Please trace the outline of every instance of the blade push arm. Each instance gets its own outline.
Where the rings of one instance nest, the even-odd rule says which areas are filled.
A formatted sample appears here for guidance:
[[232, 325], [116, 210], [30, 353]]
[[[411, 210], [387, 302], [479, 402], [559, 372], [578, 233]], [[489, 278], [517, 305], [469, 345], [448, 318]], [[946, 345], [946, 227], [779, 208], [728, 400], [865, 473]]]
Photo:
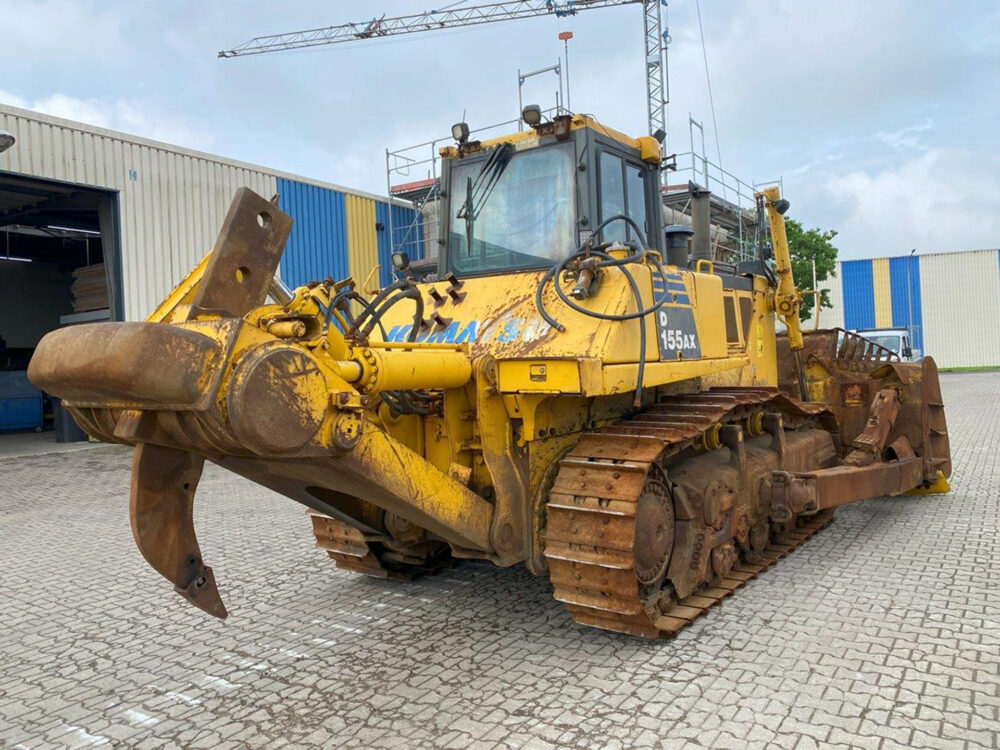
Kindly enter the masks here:
[[775, 294], [775, 308], [778, 315], [786, 325], [790, 347], [793, 351], [802, 350], [803, 343], [799, 313], [802, 298], [795, 286], [791, 264], [790, 251], [785, 226], [784, 214], [788, 207], [788, 202], [780, 197], [779, 187], [769, 187], [756, 195], [761, 198], [767, 211], [778, 280], [778, 285]]

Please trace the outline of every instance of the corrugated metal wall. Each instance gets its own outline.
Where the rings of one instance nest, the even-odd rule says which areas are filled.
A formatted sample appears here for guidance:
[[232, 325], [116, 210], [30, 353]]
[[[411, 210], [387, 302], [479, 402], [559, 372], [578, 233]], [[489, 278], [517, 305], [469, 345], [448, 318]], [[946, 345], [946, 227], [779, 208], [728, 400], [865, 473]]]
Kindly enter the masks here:
[[911, 331], [913, 348], [923, 354], [933, 356], [940, 367], [1000, 366], [1000, 250], [983, 250], [838, 262], [838, 278], [830, 292], [836, 310], [824, 312], [821, 321], [822, 327], [831, 327], [841, 320], [848, 329], [883, 327], [907, 328]]
[[[0, 126], [16, 135], [16, 146], [0, 156], [0, 170], [118, 192], [125, 319], [141, 321], [212, 247], [236, 189], [246, 186], [267, 198], [279, 192], [280, 206], [296, 220], [281, 265], [280, 274], [289, 287], [330, 276], [338, 280], [352, 274], [361, 285], [376, 264], [382, 265], [378, 279], [373, 277], [370, 287], [392, 280], [388, 232], [388, 204], [376, 196], [198, 152], [19, 109], [0, 104]], [[413, 208], [393, 204], [393, 221], [397, 242], [401, 241], [417, 215]], [[416, 244], [407, 248], [412, 257], [420, 257]], [[420, 238], [419, 222], [414, 237]]]
[[[832, 307], [821, 309], [819, 319], [819, 327], [824, 328], [844, 328], [844, 320], [843, 299], [840, 264], [838, 263], [835, 269], [836, 275], [819, 284], [820, 288], [828, 291], [828, 299]], [[806, 328], [813, 328], [813, 321], [806, 322]]]
[[911, 344], [913, 348], [922, 352], [924, 348], [923, 341], [922, 311], [919, 258], [915, 256], [888, 258], [889, 264], [891, 295], [891, 326], [896, 327], [904, 327], [911, 331], [912, 339]]
[[280, 267], [281, 276], [286, 285], [293, 288], [311, 281], [329, 277], [338, 280], [348, 276], [347, 233], [345, 195], [337, 191], [289, 179], [277, 178], [277, 187], [280, 208], [295, 220]]
[[[923, 350], [921, 315], [919, 262], [917, 258], [897, 257], [866, 260], [846, 261], [838, 264], [842, 283], [843, 315], [844, 327], [851, 329], [902, 327], [912, 331], [912, 347]], [[909, 267], [910, 297], [907, 296], [907, 271]]]
[[878, 328], [892, 327], [892, 311], [889, 266], [888, 258], [878, 258], [871, 261], [872, 267], [873, 300], [874, 304], [874, 326]]
[[[417, 211], [411, 208], [393, 204], [392, 209], [392, 227], [395, 250], [407, 252], [412, 259], [423, 258], [428, 254], [423, 241], [423, 222]], [[376, 211], [379, 272], [381, 286], [387, 285], [393, 281], [389, 235], [390, 219], [388, 202], [377, 202]]]
[[346, 197], [349, 272], [363, 293], [380, 286], [380, 278], [371, 273], [379, 263], [378, 244], [376, 226], [376, 209], [374, 200], [357, 196]]
[[932, 355], [941, 367], [972, 367], [1000, 365], [1000, 266], [996, 250], [977, 251], [919, 256], [919, 264], [925, 347], [925, 354]]
[[873, 286], [873, 269], [871, 260], [844, 261], [840, 265], [839, 274], [841, 278], [844, 310], [844, 322], [845, 328], [852, 329], [871, 328], [875, 326], [875, 306]]
[[[368, 282], [363, 292], [391, 283], [393, 277], [389, 236], [389, 204], [366, 196], [350, 194], [290, 179], [278, 178], [279, 205], [296, 220], [281, 266], [282, 280], [292, 287], [329, 276], [337, 280], [352, 276], [360, 288]], [[405, 249], [414, 259], [422, 257], [419, 221], [414, 225], [417, 212], [409, 206], [392, 205], [392, 216], [396, 250]], [[378, 275], [369, 277], [376, 264], [379, 268]]]
[[126, 320], [143, 319], [170, 290], [212, 247], [236, 189], [246, 186], [268, 197], [275, 192], [275, 178], [257, 168], [137, 138], [123, 138], [121, 134], [27, 111], [0, 104], [0, 127], [14, 133], [16, 146], [0, 155], [0, 170], [118, 191], [120, 210], [121, 258]]

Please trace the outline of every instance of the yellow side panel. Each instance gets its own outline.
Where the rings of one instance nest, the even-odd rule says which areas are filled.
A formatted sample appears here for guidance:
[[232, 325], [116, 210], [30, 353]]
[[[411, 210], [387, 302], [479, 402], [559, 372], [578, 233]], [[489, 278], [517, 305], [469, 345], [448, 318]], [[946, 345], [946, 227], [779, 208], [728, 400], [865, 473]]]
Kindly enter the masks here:
[[353, 195], [347, 195], [345, 200], [348, 249], [348, 271], [360, 287], [377, 264], [378, 259], [375, 210], [374, 200]]
[[875, 326], [879, 328], [892, 328], [892, 312], [890, 278], [888, 258], [878, 258], [872, 260], [873, 286], [875, 309]]
[[722, 280], [714, 274], [694, 273], [692, 277], [695, 284], [695, 317], [703, 358], [719, 358], [727, 356], [727, 348], [723, 308]]
[[507, 360], [498, 362], [498, 389], [502, 392], [573, 394], [582, 393], [581, 384], [580, 364], [577, 359], [565, 359], [561, 360]]

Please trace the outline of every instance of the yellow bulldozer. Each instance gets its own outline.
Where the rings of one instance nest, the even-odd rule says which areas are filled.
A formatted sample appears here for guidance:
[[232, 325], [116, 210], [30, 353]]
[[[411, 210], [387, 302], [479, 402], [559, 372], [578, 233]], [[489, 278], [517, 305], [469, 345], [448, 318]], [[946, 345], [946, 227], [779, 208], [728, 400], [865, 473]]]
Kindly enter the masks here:
[[435, 262], [394, 256], [396, 282], [364, 295], [355, 280], [319, 280], [290, 291], [274, 277], [293, 221], [272, 202], [245, 189], [238, 191], [213, 249], [145, 322], [100, 323], [54, 330], [39, 344], [28, 373], [34, 384], [59, 397], [81, 427], [99, 440], [134, 446], [130, 508], [132, 530], [141, 553], [190, 603], [219, 618], [227, 614], [210, 567], [203, 560], [192, 522], [193, 501], [205, 459], [306, 505], [318, 545], [344, 570], [405, 580], [475, 558], [549, 577], [556, 597], [578, 623], [646, 637], [671, 636], [830, 523], [834, 507], [876, 496], [948, 491], [950, 449], [936, 367], [931, 357], [910, 365], [874, 343], [840, 330], [802, 333], [783, 220], [788, 204], [773, 187], [757, 195], [760, 218], [770, 224], [771, 242], [753, 261], [722, 264], [685, 227], [662, 226], [661, 143], [654, 137], [631, 138], [582, 115], [545, 118], [528, 107], [525, 132], [478, 142], [459, 124], [454, 145], [443, 149], [439, 249]]

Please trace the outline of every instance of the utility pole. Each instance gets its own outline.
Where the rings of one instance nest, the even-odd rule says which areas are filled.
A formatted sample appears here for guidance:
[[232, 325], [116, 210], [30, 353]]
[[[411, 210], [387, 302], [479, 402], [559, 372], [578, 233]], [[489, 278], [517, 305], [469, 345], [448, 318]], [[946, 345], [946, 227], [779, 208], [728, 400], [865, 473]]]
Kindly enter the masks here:
[[912, 318], [912, 301], [911, 297], [912, 293], [911, 282], [911, 267], [917, 248], [913, 248], [907, 260], [907, 271], [906, 275], [907, 281], [908, 327], [909, 345], [912, 350], [914, 343], [914, 336]]
[[814, 305], [813, 309], [814, 319], [814, 325], [813, 330], [818, 330], [819, 324], [819, 315], [822, 297], [818, 287], [817, 277], [816, 262], [814, 258], [812, 261], [812, 284]]

